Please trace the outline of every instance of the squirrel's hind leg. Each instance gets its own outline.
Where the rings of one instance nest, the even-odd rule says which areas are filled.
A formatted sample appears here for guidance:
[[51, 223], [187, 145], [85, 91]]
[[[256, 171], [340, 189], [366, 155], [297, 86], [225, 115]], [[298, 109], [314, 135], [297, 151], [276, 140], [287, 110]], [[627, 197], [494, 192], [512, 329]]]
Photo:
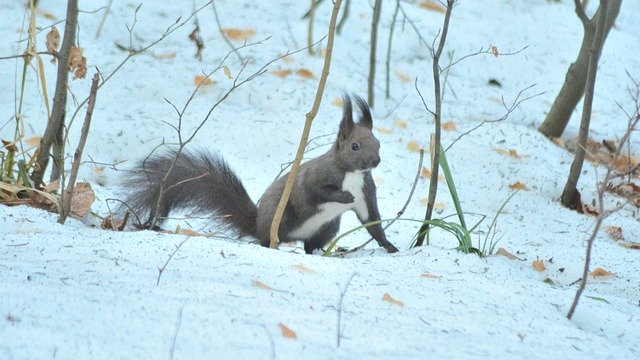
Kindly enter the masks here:
[[340, 223], [340, 218], [338, 215], [334, 220], [330, 221], [325, 224], [311, 237], [305, 240], [304, 241], [304, 249], [307, 254], [312, 254], [315, 249], [321, 249], [332, 240], [339, 231]]

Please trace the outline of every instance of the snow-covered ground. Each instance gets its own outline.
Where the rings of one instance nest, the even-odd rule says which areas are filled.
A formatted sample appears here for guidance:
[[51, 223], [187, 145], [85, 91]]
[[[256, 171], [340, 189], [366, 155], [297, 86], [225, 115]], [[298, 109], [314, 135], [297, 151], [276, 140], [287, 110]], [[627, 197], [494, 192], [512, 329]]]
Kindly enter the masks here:
[[[430, 247], [409, 248], [417, 225], [400, 220], [387, 230], [387, 237], [402, 250], [393, 256], [374, 246], [345, 259], [303, 254], [290, 246], [271, 251], [242, 239], [99, 230], [95, 216], [58, 225], [57, 216], [34, 208], [0, 206], [0, 358], [310, 358], [635, 358], [640, 357], [640, 252], [621, 247], [601, 231], [595, 243], [591, 268], [602, 267], [614, 275], [589, 278], [587, 289], [572, 321], [565, 318], [582, 274], [586, 241], [595, 219], [561, 207], [558, 200], [573, 156], [537, 132], [579, 48], [583, 30], [570, 1], [460, 1], [454, 12], [442, 64], [493, 45], [502, 53], [528, 48], [514, 56], [477, 55], [454, 65], [448, 76], [443, 114], [457, 129], [443, 132], [445, 147], [484, 119], [500, 118], [506, 112], [499, 100], [513, 101], [520, 90], [536, 83], [523, 96], [542, 94], [521, 104], [505, 121], [485, 125], [456, 142], [447, 154], [469, 224], [486, 217], [473, 235], [474, 242], [484, 240], [492, 218], [512, 192], [509, 186], [519, 181], [529, 189], [515, 194], [498, 219], [495, 240], [518, 259], [497, 256], [481, 258], [451, 250], [457, 243], [448, 233], [433, 232]], [[202, 61], [194, 60], [195, 46], [188, 38], [192, 20], [145, 53], [134, 57], [99, 91], [85, 158], [79, 177], [91, 183], [98, 196], [92, 210], [101, 217], [108, 214], [106, 199], [120, 196], [119, 177], [163, 141], [175, 143], [177, 116], [165, 98], [181, 109], [195, 87], [194, 77], [214, 69], [229, 50], [218, 31], [212, 7], [206, 7], [197, 16], [205, 46]], [[310, 109], [324, 58], [301, 52], [269, 65], [268, 72], [239, 88], [215, 110], [190, 146], [216, 149], [230, 162], [255, 201], [293, 157], [306, 113]], [[408, 20], [400, 12], [392, 52], [390, 99], [384, 99], [384, 58], [395, 1], [383, 4], [379, 36], [374, 123], [383, 161], [374, 171], [382, 217], [393, 218], [405, 202], [418, 165], [418, 155], [407, 148], [412, 140], [425, 147], [434, 125], [413, 86], [415, 78], [428, 104], [432, 104], [431, 60], [421, 36], [429, 45], [441, 26], [443, 15], [403, 1]], [[615, 102], [632, 111], [627, 71], [640, 80], [638, 2], [626, 0], [602, 54], [594, 104], [592, 137], [598, 141], [620, 138], [628, 120]], [[217, 1], [217, 10], [223, 27], [255, 31], [249, 42], [261, 42], [240, 50], [241, 56], [252, 61], [243, 73], [249, 75], [271, 59], [306, 45], [308, 1]], [[332, 66], [320, 111], [313, 126], [310, 157], [328, 150], [342, 112], [334, 103], [345, 91], [366, 95], [371, 17], [370, 1], [352, 1], [350, 18], [335, 43]], [[104, 10], [92, 12], [106, 5], [108, 1], [80, 1], [79, 40], [89, 64], [88, 79], [72, 81], [69, 89], [77, 100], [85, 99], [96, 66], [106, 76], [128, 55], [115, 44], [130, 45], [126, 24], [132, 24], [138, 1], [114, 1], [99, 39], [94, 38]], [[184, 21], [194, 9], [191, 1], [142, 3], [131, 38], [136, 49], [155, 41], [180, 15]], [[12, 140], [23, 61], [1, 60], [0, 138]], [[23, 52], [27, 21], [22, 0], [0, 2], [0, 57]], [[42, 133], [46, 110], [34, 71], [29, 68], [22, 111], [26, 139]], [[232, 81], [221, 71], [213, 76], [215, 83], [201, 88], [188, 109], [183, 125], [186, 132], [193, 130]], [[630, 206], [606, 219], [605, 226], [620, 226], [627, 241], [640, 238], [638, 213]], [[587, 162], [578, 187], [585, 203], [595, 198], [596, 181], [605, 171]], [[44, 27], [65, 18], [65, 9], [59, 1], [41, 0], [37, 25]], [[422, 218], [429, 181], [422, 179], [403, 217]], [[315, 39], [326, 34], [331, 4], [325, 0], [316, 12]], [[205, 232], [215, 231], [215, 226], [202, 218], [169, 223]], [[440, 217], [455, 213], [444, 182], [439, 185]], [[83, 110], [71, 127], [68, 155], [73, 155], [84, 114]], [[353, 247], [369, 239], [363, 231], [342, 240], [340, 246]], [[56, 68], [44, 58], [49, 95], [53, 93]], [[242, 66], [233, 53], [225, 63], [234, 77]], [[354, 215], [347, 214], [341, 231], [359, 225]], [[564, 139], [572, 139], [577, 132], [577, 111]], [[295, 75], [300, 68], [312, 72], [316, 80]], [[541, 259], [547, 269], [539, 273], [531, 264]], [[282, 79], [273, 70], [290, 70], [294, 73]], [[38, 48], [43, 51], [46, 30], [40, 34]], [[631, 152], [637, 154], [638, 137], [634, 135]], [[587, 13], [592, 14], [598, 2], [592, 0]], [[175, 251], [160, 278], [159, 271]], [[71, 97], [68, 114], [76, 110]], [[487, 85], [494, 78], [502, 87]], [[621, 201], [609, 196], [608, 205]]]

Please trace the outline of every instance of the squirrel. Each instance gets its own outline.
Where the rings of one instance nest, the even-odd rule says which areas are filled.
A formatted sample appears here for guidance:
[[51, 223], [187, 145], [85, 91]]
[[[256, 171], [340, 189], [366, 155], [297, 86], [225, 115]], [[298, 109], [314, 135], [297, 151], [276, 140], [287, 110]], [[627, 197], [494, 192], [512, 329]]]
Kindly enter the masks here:
[[[375, 185], [370, 171], [380, 163], [379, 149], [381, 145], [372, 132], [372, 119], [369, 107], [362, 98], [354, 96], [361, 116], [358, 122], [353, 121], [351, 99], [346, 94], [343, 98], [343, 114], [336, 140], [328, 152], [301, 165], [279, 228], [278, 235], [281, 242], [303, 241], [305, 253], [310, 254], [316, 249], [320, 249], [333, 239], [339, 230], [341, 215], [348, 210], [353, 210], [362, 224], [380, 220]], [[177, 152], [173, 149], [165, 153], [152, 156], [138, 164], [138, 169], [125, 176], [124, 184], [130, 191], [124, 203], [133, 211], [149, 218], [141, 227], [147, 228], [151, 226], [160, 193], [162, 180], [170, 169], [161, 201], [157, 223], [161, 224], [172, 209], [191, 209], [216, 215], [220, 225], [233, 229], [241, 235], [257, 238], [262, 246], [268, 247], [270, 240], [270, 228], [275, 211], [284, 189], [289, 173], [282, 176], [269, 186], [256, 205], [249, 196], [241, 181], [222, 157], [207, 150]], [[390, 253], [399, 251], [386, 237], [382, 226], [378, 223], [367, 227], [369, 234]]]

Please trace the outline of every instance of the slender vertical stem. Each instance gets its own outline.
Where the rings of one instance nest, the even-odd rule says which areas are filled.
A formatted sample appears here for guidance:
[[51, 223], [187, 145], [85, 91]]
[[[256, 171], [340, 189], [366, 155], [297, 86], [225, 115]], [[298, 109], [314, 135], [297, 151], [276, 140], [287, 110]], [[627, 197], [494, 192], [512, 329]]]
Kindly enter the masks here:
[[375, 76], [376, 61], [377, 39], [377, 31], [381, 12], [382, 0], [375, 0], [373, 11], [371, 32], [370, 49], [369, 75], [368, 78], [368, 102], [370, 107], [373, 108], [374, 106], [374, 98]]
[[330, 20], [326, 51], [323, 68], [316, 93], [313, 105], [311, 110], [306, 116], [303, 132], [292, 168], [285, 184], [284, 190], [277, 207], [272, 222], [270, 230], [270, 248], [276, 248], [279, 243], [278, 232], [285, 208], [291, 194], [291, 191], [301, 163], [309, 136], [312, 122], [318, 112], [327, 79], [329, 75], [337, 17], [342, 0], [335, 0], [333, 9]]

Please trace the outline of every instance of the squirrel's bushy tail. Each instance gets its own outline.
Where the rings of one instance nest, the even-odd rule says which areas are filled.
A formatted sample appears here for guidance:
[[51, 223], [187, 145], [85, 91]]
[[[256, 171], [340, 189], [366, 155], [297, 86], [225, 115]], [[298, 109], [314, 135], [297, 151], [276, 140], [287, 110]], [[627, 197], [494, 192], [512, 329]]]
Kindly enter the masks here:
[[[190, 152], [183, 150], [169, 174], [160, 206], [158, 225], [162, 222], [173, 209], [190, 209], [206, 213], [213, 213], [218, 223], [226, 225], [244, 235], [255, 236], [257, 207], [247, 193], [241, 181], [219, 155], [205, 151]], [[155, 212], [162, 181], [176, 158], [177, 150], [172, 150], [163, 154], [150, 157], [140, 163], [137, 169], [125, 177], [124, 184], [129, 192], [126, 204], [141, 218], [150, 219], [143, 225], [150, 226]]]

